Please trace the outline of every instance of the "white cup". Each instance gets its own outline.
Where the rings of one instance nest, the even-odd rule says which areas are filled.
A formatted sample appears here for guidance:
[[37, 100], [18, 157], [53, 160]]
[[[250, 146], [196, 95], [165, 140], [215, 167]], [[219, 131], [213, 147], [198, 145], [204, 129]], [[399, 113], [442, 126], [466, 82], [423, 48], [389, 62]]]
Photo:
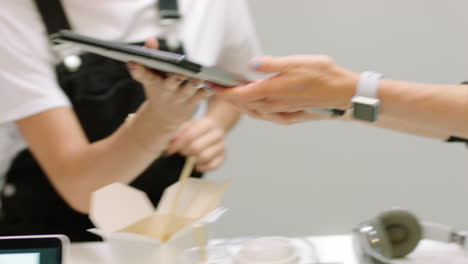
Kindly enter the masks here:
[[235, 263], [238, 264], [299, 264], [300, 258], [297, 249], [289, 239], [281, 237], [264, 237], [248, 241], [243, 244], [241, 248], [235, 257]]

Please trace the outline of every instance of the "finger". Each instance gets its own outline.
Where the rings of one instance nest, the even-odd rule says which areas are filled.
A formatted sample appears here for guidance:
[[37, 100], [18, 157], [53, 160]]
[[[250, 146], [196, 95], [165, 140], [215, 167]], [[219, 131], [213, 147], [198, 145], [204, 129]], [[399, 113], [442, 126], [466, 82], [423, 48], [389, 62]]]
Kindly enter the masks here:
[[168, 146], [166, 150], [166, 153], [169, 155], [171, 155], [178, 152], [182, 152], [182, 147], [184, 145], [180, 142], [185, 139], [183, 138], [179, 137], [177, 138], [173, 138]]
[[243, 107], [250, 110], [254, 110], [259, 112], [262, 113], [270, 113], [285, 112], [284, 109], [280, 109], [281, 107], [277, 101], [270, 98], [261, 98], [263, 99], [256, 100], [245, 104]]
[[295, 56], [276, 57], [270, 56], [263, 56], [253, 58], [249, 63], [249, 67], [253, 70], [258, 72], [267, 74], [276, 73], [284, 73], [289, 71], [297, 67], [308, 65], [314, 67], [320, 67], [334, 62], [329, 56], [323, 55], [297, 55]]
[[178, 91], [178, 99], [180, 102], [184, 102], [191, 99], [198, 90], [199, 88], [200, 83], [195, 81], [189, 81], [189, 82], [183, 85], [179, 86]]
[[194, 122], [194, 120], [190, 120], [190, 121], [185, 122], [181, 125], [179, 127], [175, 133], [172, 136], [166, 148], [165, 152], [168, 154], [173, 154], [177, 152], [177, 150], [175, 150], [175, 145], [178, 140], [179, 136], [179, 135], [183, 134], [185, 130], [189, 128], [192, 122]]
[[210, 126], [209, 126], [201, 120], [197, 120], [197, 122], [192, 123], [190, 127], [186, 128], [183, 132], [179, 133], [175, 139], [173, 144], [170, 149], [171, 152], [167, 152], [171, 154], [181, 151], [184, 148], [184, 146], [188, 146], [195, 140], [199, 137], [208, 132], [211, 128]]
[[263, 91], [265, 88], [264, 80], [259, 80], [243, 86], [239, 86], [227, 88], [218, 89], [216, 86], [212, 86], [212, 89], [216, 91], [216, 95], [233, 104], [238, 105], [243, 105], [253, 101], [259, 100], [264, 98], [268, 95]]
[[183, 154], [188, 156], [193, 155], [198, 155], [208, 149], [215, 145], [219, 144], [223, 142], [224, 134], [221, 130], [217, 129], [216, 130], [212, 130], [198, 137], [194, 140], [188, 145], [187, 145], [181, 150]]
[[278, 93], [294, 84], [292, 79], [289, 75], [285, 74], [279, 74], [272, 77], [262, 80], [258, 80], [243, 86], [234, 87], [220, 90], [216, 90], [216, 94], [226, 100], [234, 104], [241, 105], [248, 104], [252, 102], [261, 100], [270, 97], [274, 96], [278, 96]]
[[173, 140], [174, 140], [180, 137], [180, 135], [183, 135], [187, 129], [188, 129], [195, 123], [199, 121], [197, 120], [190, 120], [185, 122], [181, 125], [180, 125], [176, 132], [173, 134], [172, 139]]
[[[308, 109], [308, 107], [298, 103], [296, 104], [294, 103], [290, 104], [282, 102], [281, 99], [277, 99], [277, 96], [272, 98], [265, 98], [260, 100], [254, 101], [245, 105], [244, 107], [251, 110], [255, 110], [262, 114], [270, 114], [277, 113], [294, 112], [303, 111], [304, 109]], [[318, 109], [316, 113], [319, 113]], [[324, 113], [327, 111], [321, 111]]]
[[138, 80], [140, 77], [141, 79], [141, 73], [142, 73], [141, 69], [143, 66], [135, 62], [131, 61], [126, 63], [126, 66], [130, 74], [133, 79]]
[[267, 113], [259, 112], [255, 110], [247, 110], [243, 109], [241, 112], [253, 118], [273, 122], [279, 124], [285, 125], [289, 125], [308, 121], [317, 120], [323, 120], [330, 119], [329, 117], [321, 115], [316, 113], [304, 111], [287, 112], [273, 113]]
[[[196, 81], [196, 88], [199, 89], [207, 91], [210, 95], [214, 95], [215, 91], [213, 88], [213, 84], [205, 81], [197, 80]], [[195, 83], [195, 80], [194, 81]]]
[[145, 40], [145, 46], [149, 48], [156, 49], [160, 48], [159, 47], [159, 44], [156, 38], [154, 37], [152, 37]]
[[241, 112], [242, 113], [256, 119], [264, 119], [262, 115], [257, 111], [255, 110], [242, 108], [244, 109], [240, 110]]
[[224, 155], [219, 157], [218, 157], [207, 164], [200, 164], [196, 166], [197, 170], [201, 172], [204, 172], [211, 171], [220, 167], [225, 159]]
[[145, 67], [137, 63], [132, 62], [128, 62], [130, 63], [127, 63], [127, 67], [132, 78], [141, 83], [145, 88], [145, 89], [160, 85], [162, 81], [161, 77]]
[[166, 78], [165, 83], [165, 88], [166, 90], [174, 92], [177, 91], [180, 85], [185, 82], [186, 78], [182, 75], [176, 74], [172, 74], [168, 77]]
[[259, 113], [257, 112], [255, 116], [251, 115], [253, 117], [258, 119], [267, 121], [272, 122], [277, 124], [286, 125], [292, 124], [292, 120], [286, 116], [285, 116], [281, 113], [269, 113], [271, 114]]
[[269, 114], [267, 114], [263, 115], [263, 118], [270, 119], [275, 122], [281, 124], [286, 125], [290, 125], [315, 120], [319, 120], [328, 119], [325, 117], [321, 116], [317, 114], [304, 111], [299, 111], [297, 112]]
[[321, 115], [317, 113], [315, 113], [311, 111], [295, 111], [297, 112], [279, 113], [282, 115], [291, 119], [293, 119], [299, 121], [315, 119], [326, 119], [326, 116]]
[[268, 56], [264, 56], [262, 57], [256, 57], [252, 59], [249, 63], [249, 67], [256, 72], [268, 74], [271, 73], [277, 73], [286, 72], [290, 69], [292, 65], [290, 60], [287, 60], [291, 57], [278, 57]]
[[197, 164], [205, 164], [210, 162], [217, 157], [224, 154], [225, 148], [224, 142], [222, 141], [217, 144], [213, 145], [208, 148], [207, 148], [200, 152], [196, 155], [197, 159]]
[[233, 86], [229, 87], [223, 86], [212, 82], [208, 82], [207, 80], [206, 85], [208, 86], [205, 88], [214, 93], [215, 92], [220, 91], [234, 87], [236, 86]]
[[204, 89], [197, 89], [195, 93], [187, 102], [187, 104], [196, 104], [205, 99], [209, 97], [211, 94], [210, 92]]

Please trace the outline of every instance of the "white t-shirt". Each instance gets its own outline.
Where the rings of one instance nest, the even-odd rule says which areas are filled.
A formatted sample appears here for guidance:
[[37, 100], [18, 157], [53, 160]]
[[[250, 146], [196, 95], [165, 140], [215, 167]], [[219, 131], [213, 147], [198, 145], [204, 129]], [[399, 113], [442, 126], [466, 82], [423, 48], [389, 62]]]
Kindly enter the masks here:
[[[227, 70], [241, 73], [247, 71], [247, 60], [261, 53], [245, 0], [179, 0], [180, 11], [183, 18], [177, 25], [169, 30], [161, 25], [155, 0], [121, 0], [105, 1], [83, 0], [62, 0], [66, 14], [74, 31], [86, 35], [103, 39], [136, 42], [142, 41], [151, 36], [159, 36], [164, 35], [182, 40], [188, 56], [191, 60], [206, 65], [217, 65]], [[46, 36], [46, 29], [36, 8], [33, 0], [15, 0], [3, 2], [0, 11], [0, 80], [0, 184], [15, 155], [27, 146], [19, 134], [14, 121], [55, 107], [70, 106], [70, 102], [57, 83], [54, 68], [58, 58], [52, 51]]]

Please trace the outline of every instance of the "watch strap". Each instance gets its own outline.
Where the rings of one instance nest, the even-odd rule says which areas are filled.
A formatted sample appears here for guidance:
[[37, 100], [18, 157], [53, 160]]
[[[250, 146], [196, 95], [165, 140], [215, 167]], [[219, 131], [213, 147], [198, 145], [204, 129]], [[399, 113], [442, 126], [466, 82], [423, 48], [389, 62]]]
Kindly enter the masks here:
[[380, 73], [368, 71], [366, 71], [361, 73], [356, 89], [356, 93], [355, 96], [358, 96], [372, 98], [376, 98], [377, 100], [377, 93], [380, 79], [384, 76]]

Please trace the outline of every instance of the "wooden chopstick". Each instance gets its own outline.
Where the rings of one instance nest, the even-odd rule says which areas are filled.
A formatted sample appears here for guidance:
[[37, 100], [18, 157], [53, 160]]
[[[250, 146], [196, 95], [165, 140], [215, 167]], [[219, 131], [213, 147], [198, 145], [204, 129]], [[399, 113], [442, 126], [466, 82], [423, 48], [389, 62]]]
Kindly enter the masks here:
[[199, 249], [198, 253], [200, 262], [202, 264], [206, 264], [208, 260], [207, 251], [207, 241], [205, 233], [205, 229], [203, 224], [198, 224], [194, 226], [194, 227], [196, 243], [197, 243]]
[[169, 233], [169, 229], [178, 204], [188, 179], [191, 174], [196, 163], [196, 158], [193, 156], [189, 156], [186, 160], [178, 182], [176, 193], [172, 201], [168, 214], [167, 219], [163, 226], [163, 241], [167, 241], [170, 235]]

